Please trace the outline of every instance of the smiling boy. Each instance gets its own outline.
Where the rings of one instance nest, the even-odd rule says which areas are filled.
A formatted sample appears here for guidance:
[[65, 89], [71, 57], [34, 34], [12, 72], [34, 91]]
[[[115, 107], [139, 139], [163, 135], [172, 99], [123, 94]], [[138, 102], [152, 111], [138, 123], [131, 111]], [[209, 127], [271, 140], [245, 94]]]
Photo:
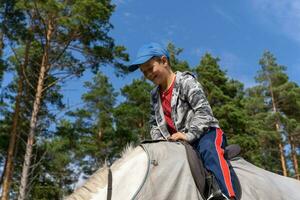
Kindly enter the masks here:
[[161, 139], [172, 140], [184, 140], [194, 146], [199, 153], [203, 160], [205, 167], [214, 174], [224, 195], [224, 199], [235, 199], [235, 193], [231, 180], [232, 176], [227, 162], [224, 157], [224, 150], [226, 143], [226, 138], [218, 124], [218, 120], [214, 118], [212, 111], [201, 86], [196, 77], [191, 72], [173, 72], [169, 60], [169, 54], [167, 50], [157, 43], [151, 43], [143, 46], [138, 51], [136, 60], [129, 66], [129, 71], [133, 71], [139, 68], [147, 79], [154, 83], [156, 86], [151, 93], [151, 109], [150, 124], [151, 128], [150, 133], [153, 140]]

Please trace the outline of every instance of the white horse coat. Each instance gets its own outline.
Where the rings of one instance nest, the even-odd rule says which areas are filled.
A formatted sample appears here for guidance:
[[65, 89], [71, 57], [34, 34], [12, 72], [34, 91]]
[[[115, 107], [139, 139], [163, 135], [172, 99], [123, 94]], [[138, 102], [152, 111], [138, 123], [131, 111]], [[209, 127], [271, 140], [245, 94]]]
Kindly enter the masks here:
[[[186, 156], [185, 148], [182, 144], [174, 142], [161, 142], [157, 143], [148, 144], [146, 151], [140, 146], [130, 150], [111, 167], [113, 177], [112, 180], [112, 200], [129, 200], [133, 199], [148, 200], [203, 200], [197, 189], [192, 176], [190, 170]], [[275, 174], [262, 169], [255, 166], [241, 158], [231, 162], [241, 184], [242, 190], [242, 200], [300, 200], [300, 181]], [[103, 167], [90, 177], [83, 186], [77, 189], [73, 194], [66, 198], [66, 200], [107, 200], [108, 171], [108, 167]]]

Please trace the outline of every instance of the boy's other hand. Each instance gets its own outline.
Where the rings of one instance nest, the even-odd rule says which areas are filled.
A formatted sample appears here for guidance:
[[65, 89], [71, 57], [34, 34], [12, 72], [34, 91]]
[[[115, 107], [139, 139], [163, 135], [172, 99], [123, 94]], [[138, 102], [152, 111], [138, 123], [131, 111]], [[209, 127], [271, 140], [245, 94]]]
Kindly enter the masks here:
[[177, 132], [173, 134], [167, 139], [175, 141], [182, 140], [186, 141], [187, 139], [186, 135], [184, 133], [180, 132]]

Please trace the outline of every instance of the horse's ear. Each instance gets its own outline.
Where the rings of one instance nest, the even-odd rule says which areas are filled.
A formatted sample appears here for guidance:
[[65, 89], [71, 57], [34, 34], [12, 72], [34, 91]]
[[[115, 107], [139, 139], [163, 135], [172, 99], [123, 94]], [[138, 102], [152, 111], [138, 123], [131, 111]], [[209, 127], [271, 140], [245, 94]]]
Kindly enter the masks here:
[[224, 155], [227, 160], [230, 160], [238, 156], [239, 155], [241, 151], [241, 147], [237, 144], [234, 144], [230, 145], [225, 148], [225, 151]]

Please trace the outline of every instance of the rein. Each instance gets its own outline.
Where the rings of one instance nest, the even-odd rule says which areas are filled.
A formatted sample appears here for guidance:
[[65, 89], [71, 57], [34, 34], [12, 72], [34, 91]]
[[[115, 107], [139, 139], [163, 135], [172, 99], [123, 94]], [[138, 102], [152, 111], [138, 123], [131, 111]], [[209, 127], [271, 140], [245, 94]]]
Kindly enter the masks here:
[[108, 169], [108, 180], [107, 195], [107, 200], [111, 200], [112, 198], [112, 172], [110, 166]]
[[[156, 164], [154, 163], [158, 161], [152, 160], [150, 162], [150, 158], [148, 150], [143, 145], [143, 144], [148, 143], [156, 143], [162, 141], [166, 141], [164, 140], [159, 140], [155, 141], [151, 140], [145, 140], [147, 141], [143, 141], [141, 145], [140, 144], [141, 147], [146, 153], [148, 160], [147, 171], [142, 183], [139, 187], [138, 189], [131, 199], [131, 200], [135, 199], [141, 189], [145, 183], [148, 176], [150, 172], [150, 165], [152, 164]], [[111, 200], [112, 198], [112, 172], [110, 167], [108, 167], [108, 179], [107, 196], [107, 200]]]

